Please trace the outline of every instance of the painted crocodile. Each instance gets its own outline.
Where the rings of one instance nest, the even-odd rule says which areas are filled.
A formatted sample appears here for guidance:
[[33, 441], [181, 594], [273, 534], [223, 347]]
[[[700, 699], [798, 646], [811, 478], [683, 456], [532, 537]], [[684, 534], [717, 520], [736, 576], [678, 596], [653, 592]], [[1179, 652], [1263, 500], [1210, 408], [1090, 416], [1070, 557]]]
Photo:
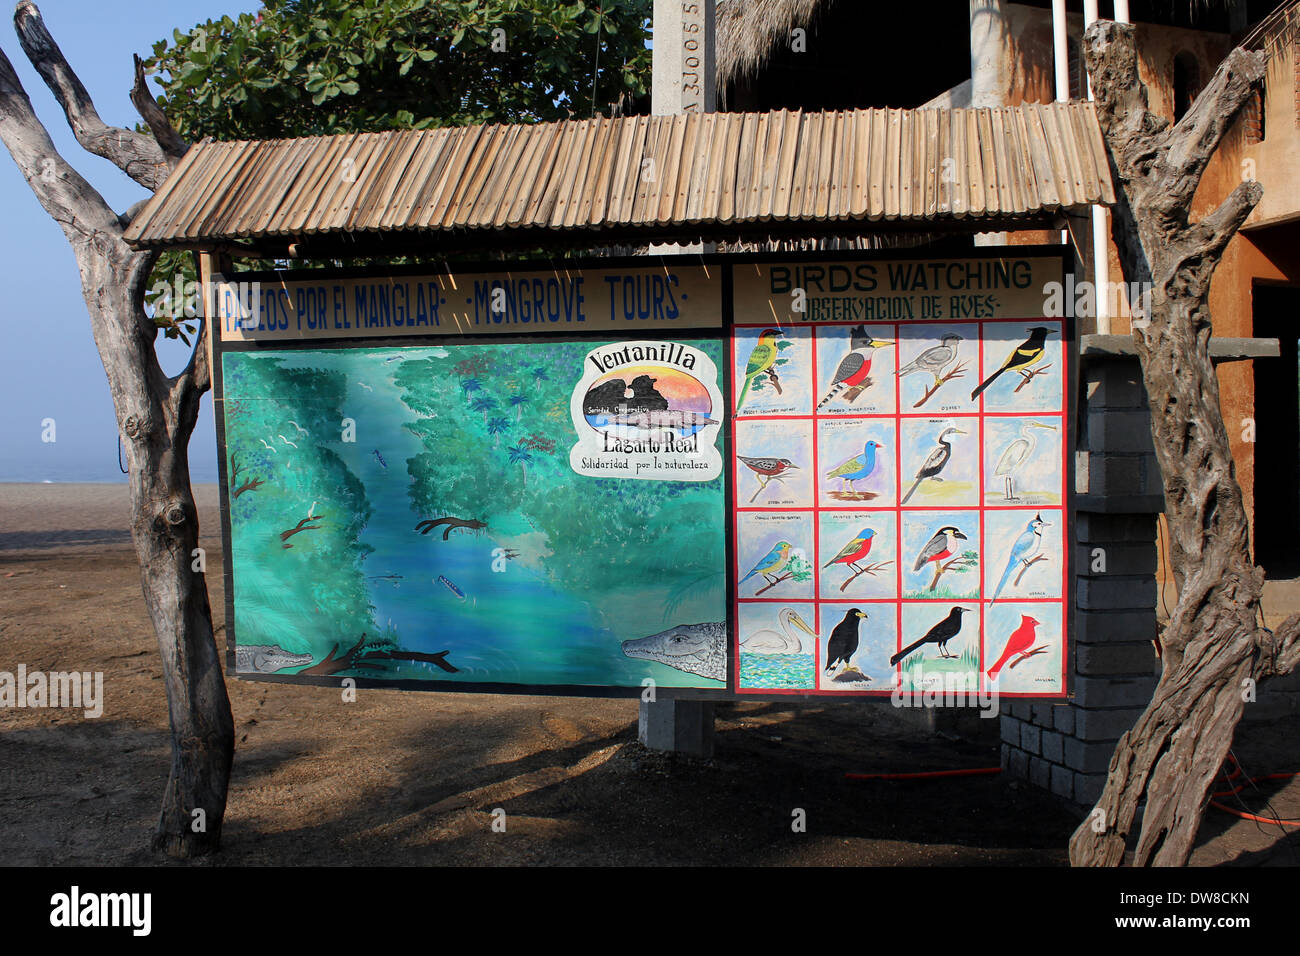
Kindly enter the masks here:
[[290, 667], [308, 665], [314, 661], [311, 654], [299, 654], [286, 651], [277, 645], [236, 645], [236, 671], [266, 673], [272, 673]]
[[718, 681], [726, 681], [726, 627], [724, 623], [708, 622], [688, 625], [680, 625], [647, 637], [623, 642], [622, 647], [624, 654], [628, 657], [655, 661], [675, 669]]

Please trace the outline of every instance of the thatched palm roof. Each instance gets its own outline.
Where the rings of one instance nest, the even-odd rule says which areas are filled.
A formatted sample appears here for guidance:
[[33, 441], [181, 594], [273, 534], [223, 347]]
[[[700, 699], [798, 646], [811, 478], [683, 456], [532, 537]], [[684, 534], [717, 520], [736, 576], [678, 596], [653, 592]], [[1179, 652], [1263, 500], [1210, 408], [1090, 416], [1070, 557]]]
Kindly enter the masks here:
[[834, 0], [718, 0], [716, 11], [716, 45], [717, 77], [720, 88], [738, 77], [752, 75], [758, 71], [778, 44], [788, 44], [792, 29], [799, 27], [806, 28], [819, 7], [830, 4]]
[[[807, 28], [817, 13], [830, 7], [835, 0], [716, 0], [716, 42], [717, 78], [720, 89], [740, 77], [751, 76], [758, 72], [776, 47], [789, 45], [791, 31], [798, 27]], [[1228, 8], [1243, 0], [1185, 0], [1191, 13]], [[1166, 0], [1169, 14], [1183, 0]]]

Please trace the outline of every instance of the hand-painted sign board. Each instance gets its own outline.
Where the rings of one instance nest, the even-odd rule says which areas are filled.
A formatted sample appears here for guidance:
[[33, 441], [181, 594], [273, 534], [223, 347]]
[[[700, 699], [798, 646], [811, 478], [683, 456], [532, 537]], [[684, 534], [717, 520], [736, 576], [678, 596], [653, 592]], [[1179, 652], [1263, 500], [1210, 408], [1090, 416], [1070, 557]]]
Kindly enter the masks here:
[[219, 284], [214, 347], [232, 672], [243, 677], [329, 684], [347, 678], [385, 687], [537, 693], [692, 696], [993, 694], [1042, 698], [1065, 696], [1068, 655], [1072, 333], [1068, 318], [1046, 314], [1064, 271], [1060, 249], [1024, 247], [954, 259], [716, 257], [614, 261], [504, 272], [239, 274]]

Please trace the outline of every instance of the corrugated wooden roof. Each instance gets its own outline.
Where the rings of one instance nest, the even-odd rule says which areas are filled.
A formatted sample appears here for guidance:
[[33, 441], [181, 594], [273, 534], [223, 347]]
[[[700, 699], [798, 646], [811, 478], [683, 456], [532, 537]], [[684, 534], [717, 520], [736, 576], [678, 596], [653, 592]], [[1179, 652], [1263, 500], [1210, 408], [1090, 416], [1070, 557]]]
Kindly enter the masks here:
[[1090, 102], [971, 110], [865, 110], [841, 112], [719, 113], [670, 117], [605, 118], [534, 125], [496, 125], [266, 141], [197, 143], [126, 230], [126, 240], [136, 246], [201, 245], [222, 240], [314, 237], [463, 230], [522, 235], [544, 230], [578, 230], [601, 234], [731, 230], [739, 233], [806, 224], [811, 234], [822, 224], [876, 223], [1041, 220], [1115, 199], [1102, 137]]

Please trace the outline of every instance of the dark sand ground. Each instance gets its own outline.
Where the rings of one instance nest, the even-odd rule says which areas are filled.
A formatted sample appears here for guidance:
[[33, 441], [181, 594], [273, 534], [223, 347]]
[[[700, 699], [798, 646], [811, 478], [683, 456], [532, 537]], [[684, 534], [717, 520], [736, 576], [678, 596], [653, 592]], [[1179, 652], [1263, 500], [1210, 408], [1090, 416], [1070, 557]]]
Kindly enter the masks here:
[[[648, 752], [636, 744], [636, 703], [621, 700], [359, 691], [357, 703], [344, 704], [337, 689], [228, 681], [237, 728], [237, 749], [220, 864], [1065, 864], [1067, 840], [1079, 817], [1050, 796], [998, 775], [920, 783], [852, 782], [845, 774], [995, 766], [998, 762], [998, 721], [973, 719], [958, 732], [933, 733], [917, 714], [863, 702], [719, 705], [716, 758], [700, 761]], [[0, 669], [103, 671], [106, 708], [98, 720], [61, 710], [0, 709], [0, 864], [156, 863], [146, 849], [168, 768], [167, 715], [154, 636], [147, 620], [128, 532], [125, 485], [0, 485]], [[1210, 812], [1195, 863], [1300, 863], [1300, 846], [1280, 830]], [[1300, 769], [1300, 747], [1291, 722], [1242, 725], [1236, 752], [1253, 773]], [[224, 617], [215, 487], [198, 488], [212, 604], [219, 629]], [[1274, 809], [1286, 817], [1300, 817], [1300, 779], [1266, 789]], [[791, 832], [793, 810], [806, 810], [807, 833]], [[506, 833], [491, 832], [494, 808], [506, 810]]]

